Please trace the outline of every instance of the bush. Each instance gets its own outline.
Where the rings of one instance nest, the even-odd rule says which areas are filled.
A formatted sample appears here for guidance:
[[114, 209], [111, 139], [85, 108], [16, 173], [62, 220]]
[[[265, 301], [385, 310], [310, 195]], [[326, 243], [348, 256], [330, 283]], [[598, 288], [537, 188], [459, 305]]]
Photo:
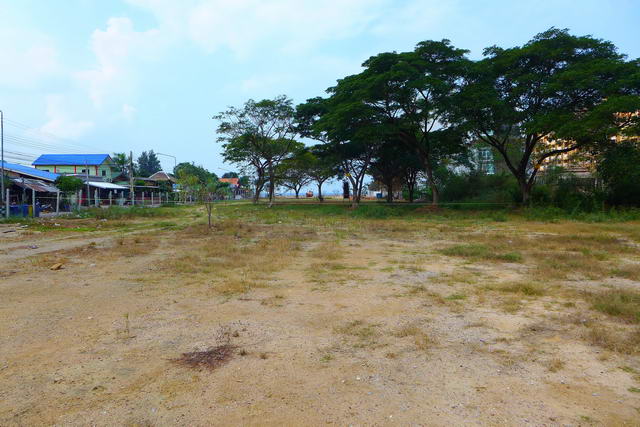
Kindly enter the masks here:
[[637, 143], [626, 141], [621, 143], [610, 146], [601, 154], [598, 164], [598, 171], [605, 185], [607, 192], [607, 202], [612, 205], [621, 206], [640, 206], [640, 148]]
[[72, 193], [79, 190], [83, 187], [84, 183], [80, 178], [72, 176], [60, 175], [55, 181], [55, 185], [61, 192], [66, 193]]

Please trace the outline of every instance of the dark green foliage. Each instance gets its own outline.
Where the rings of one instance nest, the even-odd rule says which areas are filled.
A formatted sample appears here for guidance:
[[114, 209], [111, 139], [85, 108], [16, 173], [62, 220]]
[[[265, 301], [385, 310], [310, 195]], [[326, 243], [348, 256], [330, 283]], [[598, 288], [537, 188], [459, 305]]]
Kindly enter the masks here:
[[613, 205], [621, 205], [640, 206], [640, 148], [637, 143], [630, 141], [627, 141], [612, 145], [601, 154], [598, 166], [598, 171], [603, 181], [607, 191], [607, 201]]
[[[113, 153], [111, 157], [115, 166], [119, 171], [128, 176], [130, 175], [131, 163], [129, 157], [124, 153]], [[135, 162], [134, 164], [134, 170], [135, 168]], [[134, 173], [135, 176], [135, 170]]]
[[143, 151], [138, 158], [137, 163], [137, 174], [142, 177], [148, 177], [161, 170], [160, 162], [153, 150], [148, 151], [150, 152]]
[[222, 176], [221, 178], [237, 178], [239, 177], [238, 173], [234, 172], [225, 172]]
[[174, 169], [174, 175], [179, 178], [186, 176], [195, 176], [200, 184], [205, 184], [211, 179], [217, 180], [218, 178], [216, 174], [209, 171], [201, 166], [197, 166], [192, 163], [182, 162], [177, 165]]
[[80, 178], [72, 176], [60, 175], [55, 181], [55, 185], [61, 192], [66, 193], [71, 193], [75, 192], [79, 190], [83, 187], [84, 183]]
[[[527, 203], [538, 172], [547, 158], [600, 144], [619, 132], [624, 125], [631, 131], [634, 120], [622, 121], [617, 113], [640, 110], [638, 63], [626, 61], [612, 43], [588, 36], [572, 36], [567, 31], [553, 28], [536, 36], [524, 46], [505, 49], [493, 46], [485, 50], [485, 59], [474, 63], [468, 74], [462, 91], [455, 99], [460, 121], [474, 137], [493, 147], [502, 157], [508, 169], [518, 181], [523, 202]], [[548, 147], [544, 144], [545, 138], [565, 140], [565, 146]], [[514, 151], [513, 146], [522, 147]]]
[[518, 188], [516, 180], [510, 175], [504, 174], [487, 175], [476, 171], [472, 171], [463, 173], [453, 173], [447, 170], [439, 170], [437, 174], [441, 183], [442, 189], [443, 202], [491, 203], [508, 204], [514, 204], [518, 198]]

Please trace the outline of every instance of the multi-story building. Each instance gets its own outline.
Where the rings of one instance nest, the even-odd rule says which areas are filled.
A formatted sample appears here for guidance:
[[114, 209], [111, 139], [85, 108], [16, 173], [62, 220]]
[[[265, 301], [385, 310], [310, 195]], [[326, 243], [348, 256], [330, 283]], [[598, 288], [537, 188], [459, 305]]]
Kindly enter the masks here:
[[31, 164], [37, 169], [48, 172], [62, 174], [83, 174], [92, 177], [100, 177], [103, 181], [112, 182], [113, 178], [119, 175], [119, 171], [108, 154], [43, 154]]

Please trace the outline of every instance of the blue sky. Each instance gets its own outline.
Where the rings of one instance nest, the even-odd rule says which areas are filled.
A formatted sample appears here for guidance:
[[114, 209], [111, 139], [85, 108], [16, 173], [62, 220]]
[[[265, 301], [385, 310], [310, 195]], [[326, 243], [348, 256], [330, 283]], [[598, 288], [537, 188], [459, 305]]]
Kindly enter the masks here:
[[[409, 50], [420, 40], [449, 38], [457, 46], [471, 50], [471, 57], [479, 58], [483, 48], [494, 44], [506, 47], [521, 44], [550, 27], [570, 28], [574, 34], [589, 34], [612, 41], [632, 59], [640, 56], [640, 0], [595, 1], [540, 0], [536, 1], [416, 0], [93, 0], [0, 0], [2, 50], [0, 54], [0, 108], [5, 112], [8, 160], [29, 163], [29, 158], [44, 152], [95, 152], [133, 151], [135, 156], [148, 149], [202, 165], [219, 174], [235, 167], [223, 164], [211, 116], [231, 105], [239, 105], [249, 98], [260, 99], [287, 93], [296, 103], [321, 94], [339, 78], [359, 71], [360, 64], [374, 53]], [[173, 168], [173, 159], [161, 157], [164, 168]]]

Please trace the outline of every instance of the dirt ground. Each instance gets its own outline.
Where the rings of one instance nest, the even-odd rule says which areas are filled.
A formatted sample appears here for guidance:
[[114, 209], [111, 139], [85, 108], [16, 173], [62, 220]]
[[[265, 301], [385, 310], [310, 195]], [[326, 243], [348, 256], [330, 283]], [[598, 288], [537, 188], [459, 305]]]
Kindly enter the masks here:
[[[599, 291], [640, 291], [639, 225], [514, 222], [336, 220], [329, 222], [294, 220], [261, 221], [259, 217], [238, 220], [222, 212], [209, 232], [200, 217], [134, 220], [141, 227], [72, 231], [73, 220], [62, 222], [58, 229], [40, 231], [11, 224], [0, 225], [0, 425], [409, 425], [640, 425], [640, 333], [634, 320], [596, 310]], [[214, 366], [181, 364], [182, 354], [225, 346], [232, 351]], [[55, 262], [64, 264], [58, 271], [49, 269]]]

